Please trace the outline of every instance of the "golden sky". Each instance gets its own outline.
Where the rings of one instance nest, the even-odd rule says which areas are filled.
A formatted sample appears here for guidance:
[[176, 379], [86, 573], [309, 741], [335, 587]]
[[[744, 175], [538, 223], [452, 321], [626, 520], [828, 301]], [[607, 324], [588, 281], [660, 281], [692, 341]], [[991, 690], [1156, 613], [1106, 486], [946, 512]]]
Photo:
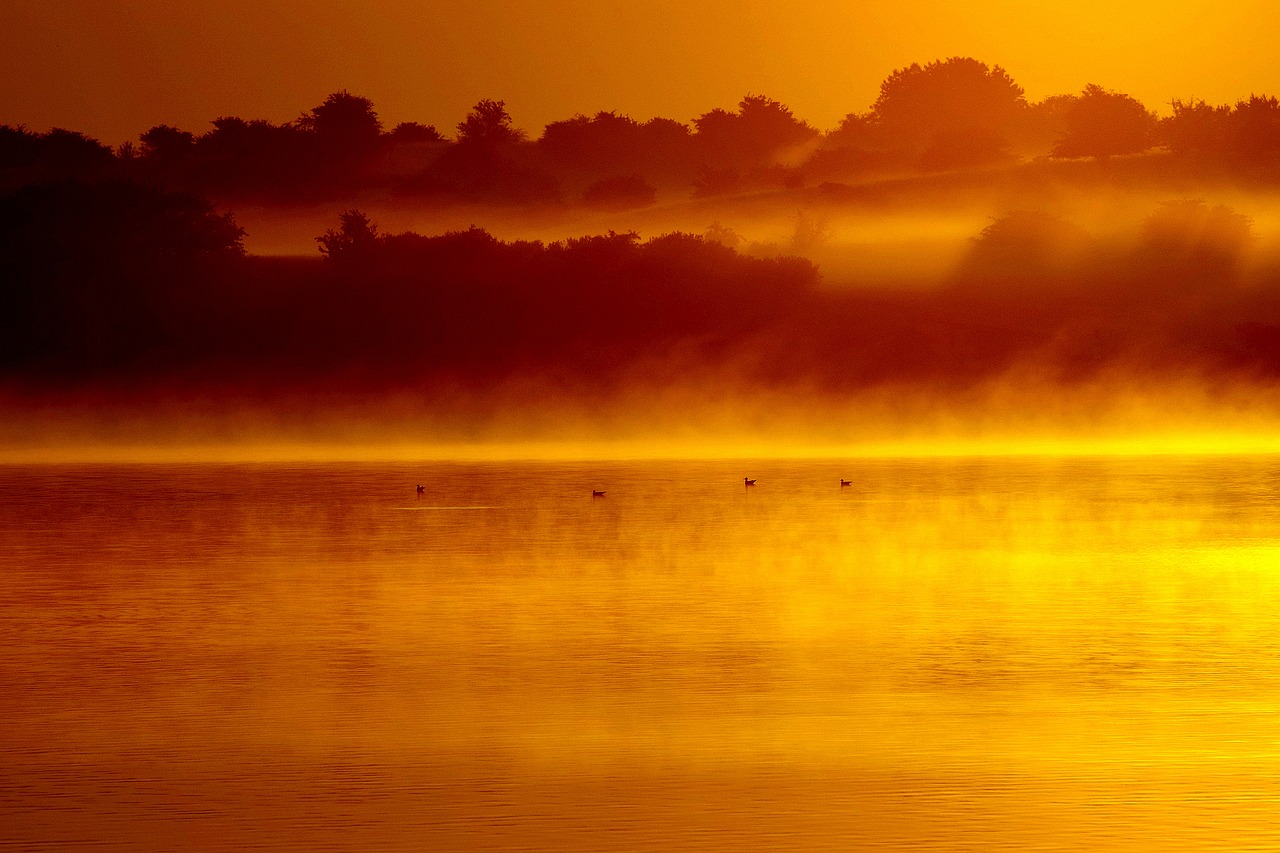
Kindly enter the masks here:
[[612, 108], [641, 120], [659, 115], [686, 121], [716, 106], [731, 107], [747, 92], [775, 97], [821, 129], [833, 127], [845, 113], [867, 109], [883, 77], [900, 66], [961, 54], [1005, 67], [1033, 99], [1079, 90], [1089, 81], [1128, 93], [1163, 112], [1172, 98], [1233, 102], [1252, 93], [1280, 94], [1280, 54], [1272, 47], [1280, 25], [1280, 4], [1247, 0], [1164, 0], [958, 3], [947, 0], [815, 0], [802, 4], [741, 0], [616, 2], [493, 0], [195, 0], [6, 0], [0, 11], [0, 123], [22, 123], [35, 130], [69, 126], [117, 144], [160, 122], [200, 132], [219, 114], [287, 121], [341, 87], [373, 99], [386, 123], [413, 120], [434, 124], [447, 135], [480, 98], [504, 99], [517, 124], [536, 137], [548, 121]]

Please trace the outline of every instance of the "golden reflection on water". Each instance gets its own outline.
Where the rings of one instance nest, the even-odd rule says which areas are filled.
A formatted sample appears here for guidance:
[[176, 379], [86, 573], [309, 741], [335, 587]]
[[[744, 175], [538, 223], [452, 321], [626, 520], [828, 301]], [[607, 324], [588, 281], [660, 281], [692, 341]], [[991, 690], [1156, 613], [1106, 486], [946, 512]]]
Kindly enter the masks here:
[[0, 845], [231, 849], [985, 849], [1242, 850], [1280, 847], [1280, 782], [1280, 553], [1279, 460], [1268, 457], [1207, 458], [569, 463], [15, 467], [0, 469]]

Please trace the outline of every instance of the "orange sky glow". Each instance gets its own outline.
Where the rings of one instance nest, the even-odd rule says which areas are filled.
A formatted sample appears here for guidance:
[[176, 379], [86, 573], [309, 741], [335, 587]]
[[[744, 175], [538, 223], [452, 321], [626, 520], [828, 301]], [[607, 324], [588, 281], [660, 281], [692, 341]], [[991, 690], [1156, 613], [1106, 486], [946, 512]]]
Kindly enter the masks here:
[[777, 98], [820, 129], [832, 128], [847, 112], [867, 110], [882, 79], [897, 67], [961, 54], [1005, 67], [1032, 99], [1077, 92], [1090, 81], [1133, 95], [1163, 113], [1172, 99], [1201, 98], [1217, 104], [1280, 90], [1280, 66], [1271, 41], [1280, 24], [1280, 7], [1262, 2], [1083, 2], [959, 4], [937, 0], [815, 2], [792, 8], [754, 0], [630, 4], [556, 0], [531, 5], [504, 0], [373, 0], [360, 4], [323, 0], [230, 0], [174, 4], [168, 0], [62, 0], [9, 0], [0, 14], [0, 74], [5, 82], [0, 121], [42, 131], [55, 126], [79, 130], [116, 145], [161, 122], [200, 132], [219, 114], [286, 122], [342, 87], [373, 99], [387, 124], [413, 120], [433, 124], [448, 135], [478, 99], [504, 99], [517, 124], [536, 136], [547, 122], [612, 109], [641, 120], [658, 115], [684, 121], [753, 93]]

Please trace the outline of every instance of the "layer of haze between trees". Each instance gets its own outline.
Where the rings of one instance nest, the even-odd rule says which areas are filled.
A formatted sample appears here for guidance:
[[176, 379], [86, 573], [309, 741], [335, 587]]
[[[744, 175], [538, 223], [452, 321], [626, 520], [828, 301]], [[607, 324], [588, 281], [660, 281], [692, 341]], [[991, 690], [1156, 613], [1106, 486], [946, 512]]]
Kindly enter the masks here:
[[[254, 410], [318, 411], [335, 402], [395, 400], [394, 412], [455, 434], [554, 432], [568, 410], [609, 432], [694, 423], [767, 429], [770, 417], [791, 427], [829, 411], [900, 421], [975, 407], [1036, 410], [1040, 417], [1087, 421], [1126, 398], [1172, 389], [1161, 418], [1189, 405], [1271, 408], [1269, 393], [1280, 370], [1280, 264], [1266, 238], [1280, 171], [1280, 103], [1258, 95], [1230, 107], [1177, 102], [1163, 120], [1130, 97], [1094, 86], [1031, 105], [1004, 71], [966, 58], [895, 71], [871, 109], [822, 134], [767, 97], [747, 96], [736, 111], [713, 110], [688, 125], [660, 118], [641, 123], [609, 112], [554, 123], [534, 142], [515, 128], [501, 101], [482, 101], [448, 141], [430, 127], [405, 123], [386, 132], [368, 100], [341, 92], [288, 125], [220, 118], [204, 136], [158, 126], [115, 152], [75, 132], [0, 128], [0, 380], [12, 405], [96, 401], [107, 406], [202, 400]], [[285, 219], [300, 207], [329, 210], [310, 257], [250, 254], [236, 210]], [[381, 226], [362, 213], [432, 223], [467, 216], [489, 220], [420, 233]]]

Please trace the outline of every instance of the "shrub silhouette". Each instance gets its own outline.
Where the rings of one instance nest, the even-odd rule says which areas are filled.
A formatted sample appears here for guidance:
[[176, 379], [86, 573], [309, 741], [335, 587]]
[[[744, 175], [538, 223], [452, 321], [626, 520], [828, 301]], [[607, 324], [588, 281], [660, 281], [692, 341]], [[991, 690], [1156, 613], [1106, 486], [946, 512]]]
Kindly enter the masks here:
[[1252, 220], [1224, 205], [1210, 205], [1199, 199], [1164, 202], [1143, 224], [1142, 230], [1144, 243], [1161, 266], [1179, 268], [1184, 276], [1210, 269], [1227, 272], [1233, 269], [1245, 251], [1255, 240]]
[[396, 125], [391, 131], [386, 134], [388, 140], [394, 144], [407, 144], [438, 143], [444, 141], [444, 137], [431, 125], [426, 125], [416, 122], [403, 122]]
[[972, 239], [970, 249], [961, 268], [961, 278], [978, 279], [1023, 279], [1042, 285], [1047, 279], [1068, 273], [1093, 245], [1092, 237], [1087, 231], [1060, 216], [1040, 210], [1015, 210], [995, 219]]

